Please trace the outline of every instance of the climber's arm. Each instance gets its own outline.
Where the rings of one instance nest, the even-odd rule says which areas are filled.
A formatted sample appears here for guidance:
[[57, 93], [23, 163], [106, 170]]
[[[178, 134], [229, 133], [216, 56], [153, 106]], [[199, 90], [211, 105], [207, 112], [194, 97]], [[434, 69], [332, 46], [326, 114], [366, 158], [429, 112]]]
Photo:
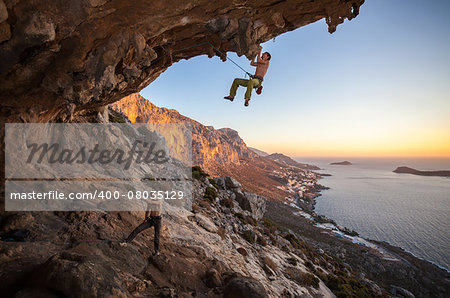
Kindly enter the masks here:
[[262, 61], [261, 54], [262, 48], [263, 47], [259, 46], [259, 51], [256, 57], [255, 56], [256, 60], [257, 61], [252, 60], [250, 64], [252, 66], [253, 66], [257, 67], [259, 62], [264, 64], [263, 59]]
[[259, 51], [257, 57], [257, 62], [259, 63], [263, 62], [261, 56], [262, 46], [259, 46]]

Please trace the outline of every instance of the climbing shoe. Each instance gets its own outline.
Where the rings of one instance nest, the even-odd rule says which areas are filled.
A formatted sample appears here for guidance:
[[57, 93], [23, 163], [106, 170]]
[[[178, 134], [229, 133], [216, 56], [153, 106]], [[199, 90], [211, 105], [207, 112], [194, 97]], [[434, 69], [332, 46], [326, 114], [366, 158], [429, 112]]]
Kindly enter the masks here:
[[263, 86], [261, 86], [257, 88], [256, 93], [256, 94], [260, 95], [262, 92]]
[[249, 99], [245, 99], [244, 107], [245, 105], [246, 107], [249, 106]]
[[226, 96], [223, 98], [231, 101], [235, 100], [234, 99], [234, 97], [230, 96]]

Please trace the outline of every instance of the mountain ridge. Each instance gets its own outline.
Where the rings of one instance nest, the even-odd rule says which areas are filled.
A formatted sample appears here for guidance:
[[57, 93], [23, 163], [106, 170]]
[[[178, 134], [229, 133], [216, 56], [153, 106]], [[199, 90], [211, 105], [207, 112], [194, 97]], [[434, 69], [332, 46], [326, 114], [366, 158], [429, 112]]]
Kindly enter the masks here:
[[181, 123], [186, 122], [192, 124], [192, 138], [193, 164], [201, 167], [212, 176], [232, 176], [240, 181], [246, 191], [250, 191], [277, 201], [285, 201], [286, 193], [281, 182], [273, 178], [273, 171], [277, 171], [282, 167], [296, 167], [303, 171], [311, 169], [318, 169], [317, 167], [301, 164], [284, 155], [282, 162], [259, 155], [249, 148], [236, 130], [229, 128], [216, 129], [212, 126], [208, 126], [181, 114], [177, 110], [158, 107], [136, 92], [111, 105], [112, 110], [124, 114], [133, 124], [137, 120], [150, 123]]
[[298, 162], [293, 159], [292, 158], [281, 153], [274, 153], [267, 156], [266, 157], [275, 161], [282, 163], [286, 165], [292, 166], [303, 169], [308, 170], [320, 170], [320, 168], [316, 166]]
[[218, 166], [232, 164], [239, 165], [246, 159], [251, 159], [257, 157], [257, 154], [250, 150], [239, 136], [238, 132], [230, 128], [226, 128], [216, 129], [212, 126], [206, 126], [197, 121], [183, 115], [173, 109], [162, 108], [158, 107], [143, 97], [139, 93], [135, 93], [126, 97], [119, 101], [111, 104], [112, 109], [127, 116], [132, 123], [135, 123], [139, 116], [142, 122], [161, 123], [190, 123], [192, 126], [192, 137], [193, 163], [214, 174], [218, 172]]

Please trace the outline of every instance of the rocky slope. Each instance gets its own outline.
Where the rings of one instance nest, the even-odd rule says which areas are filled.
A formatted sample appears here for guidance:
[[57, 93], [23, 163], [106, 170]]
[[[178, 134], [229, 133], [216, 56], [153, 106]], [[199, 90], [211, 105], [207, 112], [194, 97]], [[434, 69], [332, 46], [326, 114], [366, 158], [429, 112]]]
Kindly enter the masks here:
[[[287, 170], [290, 166], [303, 173], [318, 167], [297, 162], [283, 154], [273, 154], [269, 156], [261, 156], [248, 147], [235, 130], [228, 128], [215, 129], [211, 126], [206, 126], [178, 113], [176, 110], [157, 107], [137, 93], [126, 97], [119, 101], [110, 105], [111, 112], [123, 114], [132, 122], [163, 123], [188, 123], [192, 125], [192, 139], [193, 165], [201, 166], [208, 174], [223, 176], [230, 175], [241, 181], [244, 189], [276, 200], [282, 201], [292, 194], [280, 189], [284, 184], [278, 179], [274, 179], [273, 171]], [[159, 133], [163, 131], [158, 129]]]
[[[318, 252], [288, 232], [280, 231], [269, 222], [260, 219], [266, 207], [264, 199], [242, 191], [238, 182], [230, 177], [208, 180], [203, 172], [194, 181], [194, 203], [191, 211], [167, 206], [163, 219], [161, 256], [152, 256], [152, 231], [142, 232], [131, 244], [122, 247], [119, 243], [142, 219], [140, 212], [55, 212], [11, 213], [0, 221], [1, 230], [27, 229], [31, 232], [24, 242], [0, 242], [0, 290], [4, 296], [25, 297], [95, 297], [149, 297], [270, 297], [333, 297], [332, 291], [313, 273], [334, 274], [338, 267], [346, 268], [326, 254]], [[356, 281], [362, 294], [374, 294], [373, 290]], [[320, 265], [318, 259], [328, 260], [329, 265]], [[214, 195], [210, 195], [209, 189], [214, 189]]]
[[177, 61], [200, 55], [217, 56], [221, 55], [214, 47], [224, 53], [232, 51], [252, 59], [257, 52], [259, 44], [279, 35], [324, 18], [331, 32], [336, 31], [336, 26], [357, 16], [364, 0], [300, 0], [212, 1], [205, 0], [191, 1], [159, 1], [89, 0], [60, 1], [38, 0], [32, 1], [10, 0], [0, 0], [0, 91], [0, 106], [3, 122], [33, 122], [68, 121], [139, 91], [156, 79], [160, 74]]

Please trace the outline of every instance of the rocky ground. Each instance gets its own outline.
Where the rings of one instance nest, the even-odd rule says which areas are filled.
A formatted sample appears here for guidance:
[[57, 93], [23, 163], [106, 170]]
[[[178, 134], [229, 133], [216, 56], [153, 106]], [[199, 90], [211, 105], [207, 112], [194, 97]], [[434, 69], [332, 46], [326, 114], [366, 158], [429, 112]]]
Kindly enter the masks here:
[[31, 233], [21, 242], [0, 241], [0, 290], [4, 296], [13, 297], [112, 297], [277, 297], [393, 297], [445, 297], [448, 292], [448, 275], [441, 270], [398, 249], [383, 245], [401, 261], [393, 262], [384, 260], [375, 252], [336, 238], [315, 227], [311, 221], [292, 214], [295, 209], [281, 203], [267, 202], [264, 197], [243, 191], [240, 183], [230, 177], [212, 179], [196, 166], [193, 170], [194, 182], [192, 211], [167, 206], [164, 214], [160, 256], [153, 256], [153, 230], [144, 231], [132, 243], [122, 246], [119, 242], [144, 219], [142, 212], [55, 212], [9, 213], [2, 215], [0, 225], [2, 231], [25, 229]]
[[240, 184], [232, 178], [208, 179], [202, 171], [198, 169], [194, 173], [194, 202], [191, 211], [168, 207], [163, 216], [162, 247], [160, 256], [153, 256], [153, 231], [145, 231], [130, 244], [121, 247], [120, 242], [144, 217], [140, 212], [55, 212], [9, 213], [1, 218], [1, 231], [24, 229], [31, 231], [24, 242], [0, 242], [0, 290], [4, 296], [17, 297], [87, 297], [98, 296], [141, 297], [145, 296], [174, 297], [331, 297], [334, 295], [324, 281], [324, 277], [338, 276], [338, 271], [344, 272], [352, 282], [350, 290], [357, 296], [383, 294], [372, 282], [368, 281], [369, 287], [356, 279], [356, 275], [349, 266], [332, 258], [328, 253], [315, 249], [289, 231], [281, 230], [271, 221], [263, 217], [267, 201], [259, 196], [242, 191]]

